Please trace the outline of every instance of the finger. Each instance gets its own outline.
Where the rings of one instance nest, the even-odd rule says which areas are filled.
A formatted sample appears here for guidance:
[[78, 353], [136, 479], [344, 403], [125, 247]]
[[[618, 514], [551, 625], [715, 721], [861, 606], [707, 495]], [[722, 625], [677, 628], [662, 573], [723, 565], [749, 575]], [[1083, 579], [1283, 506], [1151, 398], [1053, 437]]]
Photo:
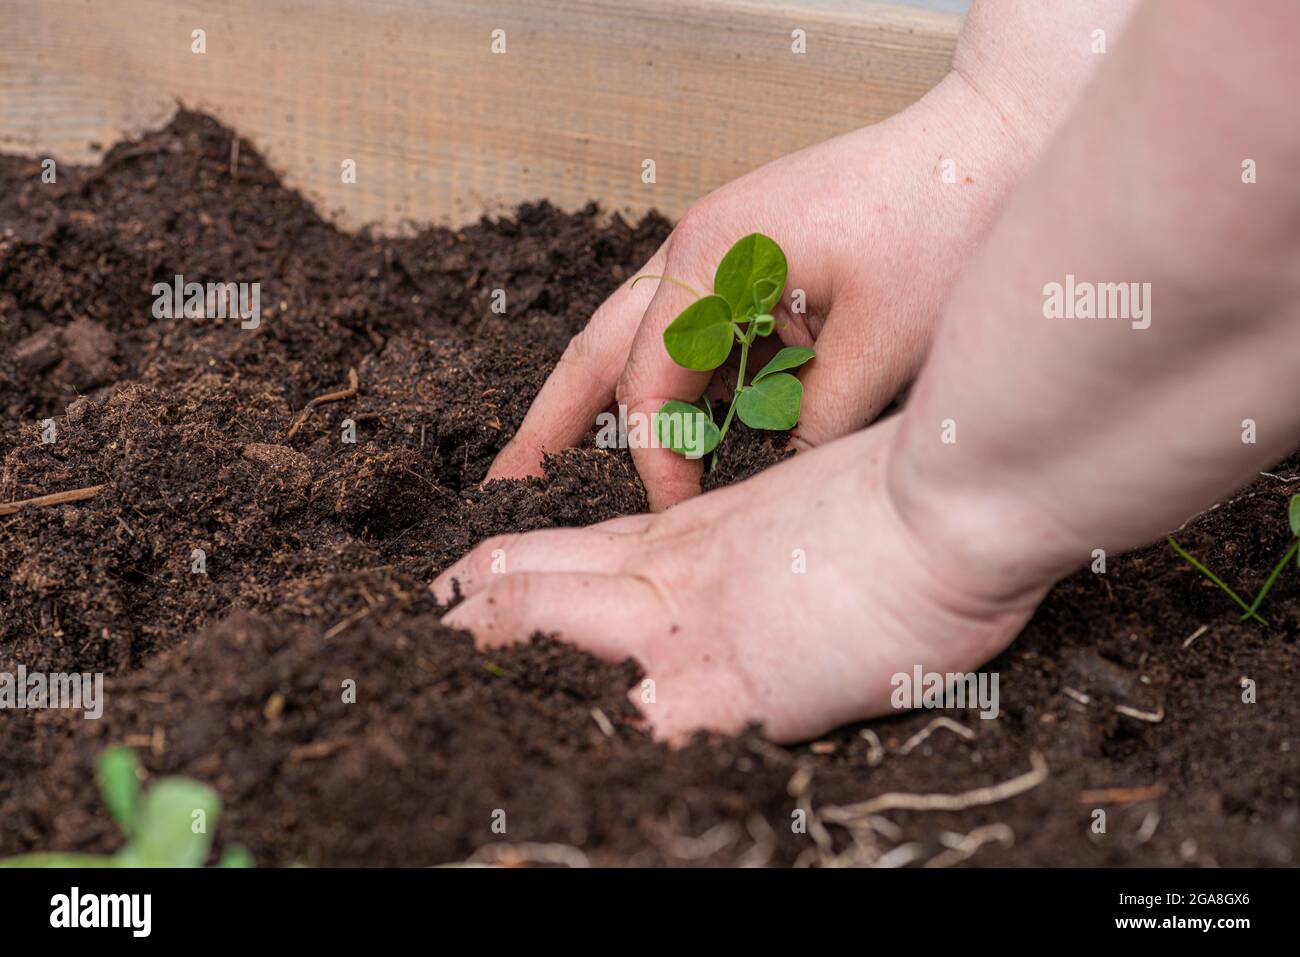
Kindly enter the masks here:
[[[585, 328], [571, 341], [531, 405], [520, 428], [495, 459], [485, 479], [516, 478], [540, 474], [543, 456], [577, 444], [595, 424], [596, 417], [610, 405], [639, 323], [654, 294], [654, 282], [646, 281], [637, 284], [633, 275], [598, 308]], [[663, 273], [667, 246], [666, 242], [637, 275]]]
[[891, 338], [869, 336], [861, 327], [866, 318], [850, 312], [850, 307], [837, 304], [816, 343], [816, 357], [805, 368], [800, 377], [804, 386], [800, 418], [790, 441], [796, 449], [807, 450], [861, 429], [878, 417], [915, 373], [910, 356], [919, 353], [912, 345]]
[[697, 731], [711, 731], [728, 734], [739, 734], [754, 716], [746, 711], [750, 692], [735, 671], [718, 669], [688, 671], [658, 676], [652, 671], [646, 671], [644, 678], [628, 692], [628, 699], [640, 710], [653, 737], [677, 747], [686, 745]]
[[582, 573], [555, 573], [523, 572], [501, 577], [442, 617], [443, 624], [473, 633], [478, 647], [494, 647], [526, 640], [536, 633], [553, 634], [606, 660], [615, 661], [638, 657], [655, 629], [666, 630], [667, 614], [655, 590], [642, 580], [631, 576]]
[[[713, 373], [690, 370], [678, 365], [667, 352], [663, 339], [664, 331], [696, 297], [675, 283], [660, 282], [635, 334], [625, 368], [615, 390], [619, 403], [625, 406], [630, 421], [637, 415], [647, 422], [670, 399], [693, 402], [706, 391]], [[698, 493], [703, 467], [701, 459], [692, 459], [653, 445], [632, 447], [633, 460], [645, 486], [651, 511], [659, 512]], [[706, 295], [712, 287], [711, 265], [716, 263], [727, 248], [728, 235], [699, 239], [697, 228], [684, 223], [670, 241], [665, 267], [666, 273]]]
[[607, 530], [579, 529], [545, 529], [524, 534], [495, 536], [485, 540], [437, 576], [430, 586], [436, 600], [446, 606], [454, 596], [458, 584], [462, 597], [471, 597], [501, 577], [524, 572], [579, 572], [613, 573], [619, 570], [628, 551], [629, 535]]

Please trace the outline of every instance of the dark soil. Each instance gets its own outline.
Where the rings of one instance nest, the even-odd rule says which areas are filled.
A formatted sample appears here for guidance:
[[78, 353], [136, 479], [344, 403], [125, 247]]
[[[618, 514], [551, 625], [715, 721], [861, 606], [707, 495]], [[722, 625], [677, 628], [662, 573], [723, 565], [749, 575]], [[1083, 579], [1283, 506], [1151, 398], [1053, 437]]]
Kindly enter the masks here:
[[[1265, 609], [1271, 628], [1239, 624], [1231, 604], [1162, 544], [1111, 561], [1105, 576], [1083, 571], [1057, 587], [1016, 645], [999, 659], [1002, 716], [992, 722], [958, 713], [972, 741], [942, 729], [906, 754], [903, 745], [935, 716], [918, 712], [843, 730], [801, 748], [774, 747], [756, 730], [736, 738], [705, 736], [675, 752], [646, 739], [625, 697], [637, 668], [607, 666], [550, 639], [482, 658], [466, 635], [443, 628], [424, 583], [484, 535], [585, 522], [642, 510], [645, 495], [626, 454], [583, 447], [552, 459], [545, 479], [477, 486], [563, 347], [605, 295], [654, 251], [670, 225], [654, 215], [635, 225], [588, 208], [568, 215], [543, 203], [457, 231], [431, 229], [401, 240], [341, 233], [280, 183], [246, 143], [232, 178], [230, 132], [204, 116], [182, 111], [167, 129], [111, 150], [96, 169], [61, 169], [57, 184], [42, 184], [40, 161], [0, 156], [0, 502], [104, 483], [94, 499], [0, 516], [0, 670], [107, 671], [107, 709], [99, 722], [68, 711], [0, 712], [0, 856], [34, 850], [112, 851], [119, 841], [92, 783], [93, 760], [110, 743], [134, 744], [151, 775], [186, 774], [216, 786], [226, 804], [217, 842], [243, 842], [262, 865], [423, 865], [462, 861], [492, 843], [573, 845], [598, 864], [811, 863], [854, 848], [852, 834], [837, 826], [792, 833], [792, 813], [896, 791], [953, 793], [1005, 781], [1029, 771], [1032, 751], [1046, 756], [1048, 779], [1019, 797], [962, 812], [886, 812], [862, 859], [924, 863], [981, 825], [1006, 824], [968, 858], [968, 864], [1294, 865], [1300, 862], [1300, 574], [1284, 573]], [[1286, 499], [1300, 484], [1265, 477], [1179, 533], [1181, 543], [1250, 595], [1287, 546]], [[245, 331], [235, 319], [154, 319], [152, 285], [179, 273], [194, 281], [261, 281], [263, 324]], [[739, 429], [729, 441], [718, 483], [737, 479], [778, 459], [780, 442]], [[315, 408], [292, 440], [285, 435], [310, 398], [346, 387], [353, 368], [361, 385], [357, 396]], [[1080, 793], [1105, 788], [1156, 790], [1096, 799]], [[39, 419], [55, 417], [57, 441], [41, 443]], [[1095, 807], [1108, 810], [1107, 834], [1090, 832]], [[491, 831], [494, 809], [507, 812], [508, 838]], [[489, 308], [496, 288], [508, 291], [507, 316]], [[1255, 681], [1259, 703], [1243, 704], [1241, 678]], [[356, 444], [339, 441], [345, 418], [356, 424]], [[205, 552], [207, 574], [191, 573], [195, 548]], [[1163, 717], [1154, 722], [1116, 712], [1116, 705]], [[343, 703], [342, 686], [355, 680], [357, 703]]]

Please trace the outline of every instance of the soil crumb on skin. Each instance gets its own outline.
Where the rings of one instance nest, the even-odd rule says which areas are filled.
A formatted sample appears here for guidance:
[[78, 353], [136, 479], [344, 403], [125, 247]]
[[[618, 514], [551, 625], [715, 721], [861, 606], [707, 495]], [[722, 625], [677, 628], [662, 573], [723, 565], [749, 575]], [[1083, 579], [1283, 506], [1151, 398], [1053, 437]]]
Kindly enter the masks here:
[[[0, 503], [103, 484], [93, 499], [0, 516], [0, 671], [105, 671], [106, 709], [98, 722], [69, 711], [4, 711], [0, 725], [0, 856], [36, 850], [114, 851], [120, 838], [91, 785], [95, 757], [111, 743], [135, 746], [150, 776], [185, 774], [217, 787], [225, 804], [216, 843], [243, 842], [261, 865], [425, 865], [458, 861], [672, 865], [872, 863], [962, 865], [1295, 865], [1300, 862], [1300, 575], [1284, 573], [1264, 608], [1271, 627], [1240, 624], [1231, 602], [1162, 544], [1109, 560], [1104, 576], [1084, 570], [1057, 586], [1018, 642], [986, 668], [1001, 675], [998, 719], [945, 711], [972, 734], [941, 728], [915, 743], [936, 715], [915, 712], [847, 728], [797, 748], [775, 747], [756, 728], [736, 737], [704, 735], [677, 752], [649, 741], [627, 695], [641, 677], [635, 664], [607, 665], [550, 638], [480, 655], [467, 635], [442, 627], [425, 583], [487, 535], [584, 524], [645, 510], [645, 494], [626, 452], [585, 446], [548, 458], [543, 477], [479, 485], [568, 341], [608, 294], [650, 257], [671, 228], [657, 215], [633, 225], [590, 207], [566, 214], [542, 202], [465, 228], [392, 239], [340, 232], [283, 185], [245, 141], [237, 181], [229, 173], [231, 132], [204, 115], [181, 111], [165, 129], [111, 149], [97, 168], [61, 168], [58, 184], [41, 184], [39, 160], [0, 156]], [[1254, 593], [1289, 543], [1285, 503], [1300, 483], [1264, 477], [1178, 533], [1180, 543], [1245, 592]], [[950, 793], [999, 784], [1030, 772], [1035, 752], [1046, 758], [1047, 779], [1012, 799], [956, 812], [888, 811], [873, 829], [820, 828], [826, 809], [889, 792]], [[247, 330], [235, 319], [154, 319], [152, 286], [180, 274], [189, 282], [261, 282], [262, 323]], [[784, 437], [736, 428], [707, 487], [737, 482], [781, 460]], [[358, 393], [303, 411], [313, 398], [346, 389], [355, 369]], [[494, 289], [506, 290], [507, 314], [491, 311]], [[1107, 810], [1106, 834], [1092, 832], [1096, 808]], [[1243, 680], [1254, 682], [1256, 704], [1243, 702]], [[536, 844], [568, 847], [540, 860]]]

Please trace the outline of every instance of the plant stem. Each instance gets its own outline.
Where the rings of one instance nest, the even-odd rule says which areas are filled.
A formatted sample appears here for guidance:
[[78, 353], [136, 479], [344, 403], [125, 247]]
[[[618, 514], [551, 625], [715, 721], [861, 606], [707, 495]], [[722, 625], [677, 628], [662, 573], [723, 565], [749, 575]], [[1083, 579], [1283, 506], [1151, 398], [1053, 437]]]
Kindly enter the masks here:
[[104, 483], [68, 491], [54, 493], [16, 501], [0, 503], [0, 515], [8, 515], [13, 514], [25, 508], [49, 506], [85, 500], [94, 496], [107, 487]]
[[682, 281], [666, 275], [650, 274], [644, 274], [634, 279], [630, 288], [634, 288], [641, 280], [654, 279], [669, 282], [695, 295], [698, 300], [704, 296], [689, 285]]
[[1253, 618], [1267, 627], [1267, 621], [1257, 614], [1253, 608], [1249, 606], [1228, 586], [1212, 572], [1191, 555], [1181, 548], [1171, 536], [1166, 539], [1175, 551], [1227, 594], [1243, 609], [1247, 612], [1246, 617]]
[[1251, 604], [1247, 612], [1240, 620], [1244, 621], [1256, 611], [1273, 586], [1282, 571], [1300, 549], [1300, 538], [1296, 538], [1284, 557], [1273, 570], [1260, 591]]
[[752, 331], [747, 333], [741, 341], [741, 351], [738, 369], [738, 377], [735, 392], [730, 406], [720, 429], [719, 446], [725, 437], [735, 414], [737, 402], [740, 395], [745, 389], [744, 381], [749, 350], [753, 339]]

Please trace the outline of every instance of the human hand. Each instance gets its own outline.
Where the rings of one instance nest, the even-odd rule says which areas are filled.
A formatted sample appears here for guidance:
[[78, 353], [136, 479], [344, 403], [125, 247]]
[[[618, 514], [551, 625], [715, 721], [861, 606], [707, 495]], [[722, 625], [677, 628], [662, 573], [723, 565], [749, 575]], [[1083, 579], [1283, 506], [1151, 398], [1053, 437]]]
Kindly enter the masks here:
[[[792, 437], [796, 448], [807, 449], [858, 429], [876, 417], [916, 372], [928, 345], [931, 327], [949, 283], [988, 226], [1016, 167], [1006, 160], [1013, 144], [987, 98], [954, 75], [912, 108], [887, 121], [782, 158], [714, 192], [691, 208], [659, 251], [638, 275], [665, 275], [702, 291], [712, 290], [713, 269], [734, 241], [754, 231], [768, 234], [784, 249], [790, 267], [785, 292], [774, 310], [781, 344], [815, 346], [818, 356], [804, 371], [805, 392], [800, 422]], [[605, 302], [565, 352], [518, 431], [490, 469], [488, 479], [518, 477], [539, 472], [542, 455], [579, 442], [614, 400], [631, 415], [652, 415], [669, 399], [694, 401], [708, 389], [713, 374], [689, 371], [675, 364], [664, 349], [662, 332], [694, 297], [673, 282], [635, 282], [634, 276]], [[661, 448], [635, 448], [631, 450], [654, 510], [661, 510], [697, 493], [702, 465]], [[961, 156], [960, 175], [952, 183], [942, 157]], [[757, 351], [751, 359], [757, 369], [769, 356]], [[775, 337], [760, 344], [776, 351]]]
[[[1118, 35], [1134, 6], [1134, 0], [1080, 0], [1046, 9], [1036, 0], [976, 0], [966, 17], [949, 76], [919, 102], [888, 120], [782, 158], [713, 192], [692, 207], [641, 274], [667, 275], [707, 291], [717, 262], [737, 238], [762, 231], [785, 249], [790, 268], [784, 296], [774, 312], [782, 323], [780, 340], [786, 345], [816, 346], [817, 356], [804, 370], [805, 396], [793, 445], [805, 450], [857, 429], [874, 419], [918, 370], [947, 289], [995, 218], [1003, 200], [1035, 158], [1100, 60], [1086, 41], [1099, 33]], [[693, 401], [705, 392], [711, 376], [677, 367], [666, 353], [661, 334], [691, 298], [673, 283], [633, 285], [635, 277], [610, 296], [568, 348], [516, 434], [493, 463], [488, 479], [538, 474], [543, 454], [578, 443], [615, 399], [629, 413], [653, 414], [669, 399]], [[660, 448], [632, 449], [652, 510], [661, 510], [697, 492], [702, 465]]]
[[465, 599], [444, 617], [444, 623], [473, 632], [481, 648], [527, 639], [534, 631], [554, 634], [608, 660], [638, 659], [652, 685], [636, 685], [628, 696], [644, 712], [656, 736], [680, 743], [696, 727], [734, 733], [755, 720], [777, 741], [804, 740], [844, 723], [890, 711], [891, 677], [916, 667], [942, 673], [972, 670], [1010, 643], [1046, 591], [1046, 583], [1008, 585], [1006, 578], [989, 579], [983, 569], [1002, 567], [998, 562], [971, 565], [952, 561], [954, 550], [933, 524], [922, 541], [895, 504], [885, 479], [897, 417], [781, 464], [747, 481], [694, 499], [662, 514], [621, 517], [586, 529], [553, 529], [489, 539], [442, 573], [431, 586], [438, 600], [450, 602], [457, 582]]

